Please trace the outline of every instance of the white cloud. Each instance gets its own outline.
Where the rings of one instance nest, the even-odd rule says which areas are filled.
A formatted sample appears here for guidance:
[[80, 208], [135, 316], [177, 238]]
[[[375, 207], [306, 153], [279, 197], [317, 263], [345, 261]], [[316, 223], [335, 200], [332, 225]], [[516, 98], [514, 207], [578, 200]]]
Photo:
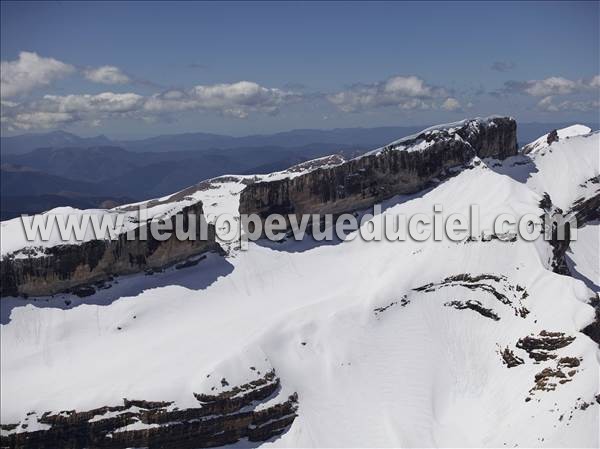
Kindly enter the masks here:
[[587, 112], [598, 110], [600, 107], [600, 102], [598, 99], [594, 100], [564, 100], [556, 103], [553, 96], [548, 96], [540, 100], [537, 105], [538, 109], [548, 112], [574, 111]]
[[527, 87], [523, 90], [528, 94], [534, 96], [544, 96], [553, 94], [556, 95], [563, 95], [572, 93], [579, 88], [579, 83], [562, 77], [551, 77], [541, 80], [529, 81]]
[[[78, 121], [94, 124], [103, 119], [118, 117], [128, 117], [147, 121], [166, 114], [190, 110], [214, 111], [222, 115], [239, 118], [246, 118], [252, 113], [276, 114], [281, 106], [300, 100], [302, 96], [288, 90], [265, 87], [251, 81], [241, 81], [229, 84], [197, 85], [190, 89], [174, 89], [161, 93], [145, 96], [134, 93], [118, 93], [108, 92], [94, 94], [45, 95], [40, 99], [21, 102], [9, 101], [8, 98], [27, 92], [37, 87], [47, 85], [54, 80], [76, 71], [75, 67], [51, 58], [44, 58], [29, 52], [21, 52], [16, 61], [2, 61], [2, 127], [12, 129], [23, 129], [46, 128]], [[79, 73], [90, 81], [106, 84], [122, 84], [132, 82], [131, 78], [114, 66], [107, 65], [102, 67], [80, 69]], [[426, 93], [426, 88], [417, 81], [403, 87], [393, 86], [389, 88]]]
[[93, 95], [90, 94], [58, 96], [54, 95], [44, 95], [43, 100], [42, 107], [49, 108], [60, 112], [83, 113], [92, 113], [96, 112], [103, 113], [125, 113], [135, 111], [141, 109], [145, 101], [143, 96], [133, 93], [119, 93], [106, 92]]
[[396, 76], [380, 82], [369, 84], [361, 84], [353, 86], [346, 90], [328, 95], [326, 99], [344, 112], [354, 112], [382, 107], [395, 106], [404, 109], [425, 109], [431, 107], [430, 103], [425, 101], [446, 95], [444, 89], [429, 85], [423, 80], [415, 76]]
[[510, 81], [506, 82], [504, 88], [499, 92], [504, 93], [521, 93], [533, 96], [541, 97], [561, 95], [567, 95], [589, 91], [600, 87], [600, 75], [597, 75], [590, 79], [571, 80], [563, 77], [553, 76], [541, 80], [517, 81]]
[[551, 111], [557, 111], [556, 106], [553, 105], [553, 97], [551, 96], [547, 96], [540, 100], [538, 104], [538, 108], [542, 110]]
[[129, 77], [121, 71], [118, 67], [112, 66], [107, 65], [96, 68], [89, 68], [84, 70], [83, 73], [86, 79], [98, 83], [114, 85], [115, 84], [123, 84], [128, 83], [131, 81]]
[[297, 100], [301, 97], [293, 92], [285, 91], [280, 89], [263, 87], [256, 83], [247, 81], [242, 81], [230, 84], [198, 85], [187, 91], [181, 91], [173, 90], [151, 96], [144, 105], [145, 111], [160, 112], [169, 112], [198, 109], [203, 110], [213, 110], [225, 115], [241, 118], [245, 118], [251, 112], [276, 113], [280, 106]]
[[391, 94], [412, 97], [431, 97], [433, 89], [429, 86], [421, 79], [414, 76], [403, 77], [401, 76], [396, 76], [387, 80], [384, 85], [384, 91]]
[[0, 61], [1, 83], [0, 89], [2, 98], [12, 97], [18, 95], [28, 92], [38, 87], [50, 84], [53, 81], [74, 72], [74, 67], [52, 58], [41, 57], [35, 53], [31, 52], [21, 52], [17, 60], [11, 61]]
[[144, 97], [133, 93], [118, 93], [106, 92], [94, 95], [85, 94], [60, 96], [54, 95], [46, 95], [40, 100], [20, 104], [9, 102], [2, 102], [2, 126], [10, 130], [19, 129], [23, 130], [53, 128], [80, 121], [86, 121], [93, 124], [104, 118], [130, 116], [135, 117], [137, 111], [143, 107]]
[[459, 101], [455, 98], [449, 97], [442, 103], [441, 108], [450, 111], [455, 111], [461, 109], [461, 105]]
[[242, 81], [234, 84], [200, 85], [186, 91], [172, 90], [149, 96], [144, 96], [134, 93], [119, 93], [107, 92], [95, 94], [45, 95], [41, 99], [24, 103], [2, 101], [2, 126], [10, 130], [57, 127], [68, 123], [80, 121], [93, 124], [105, 119], [124, 117], [151, 122], [157, 117], [169, 113], [191, 110], [206, 110], [215, 111], [223, 115], [238, 118], [247, 118], [251, 112], [275, 114], [280, 106], [298, 100], [300, 95], [274, 88], [267, 88], [252, 82]]
[[[498, 95], [519, 93], [533, 97], [542, 97], [535, 106], [538, 110], [546, 112], [574, 111], [587, 112], [598, 110], [599, 104], [600, 74], [590, 78], [586, 78], [573, 80], [557, 76], [550, 77], [540, 80], [518, 81], [511, 81], [505, 82], [504, 88], [494, 93]], [[557, 100], [557, 97], [562, 97], [562, 100]]]
[[72, 114], [60, 112], [52, 112], [37, 111], [33, 112], [23, 112], [12, 115], [2, 115], [2, 124], [10, 131], [21, 130], [44, 129], [54, 128], [66, 125], [67, 124], [76, 121], [75, 117]]

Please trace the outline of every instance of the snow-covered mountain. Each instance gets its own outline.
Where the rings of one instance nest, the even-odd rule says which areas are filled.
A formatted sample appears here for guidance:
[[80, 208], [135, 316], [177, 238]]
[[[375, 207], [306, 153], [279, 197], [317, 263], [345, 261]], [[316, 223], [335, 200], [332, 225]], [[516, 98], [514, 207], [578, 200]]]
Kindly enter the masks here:
[[547, 148], [553, 143], [559, 140], [575, 136], [587, 134], [592, 131], [589, 127], [577, 124], [559, 130], [555, 130], [550, 133], [544, 135], [532, 142], [524, 146], [522, 150], [523, 154], [534, 153], [546, 148]]
[[[329, 157], [269, 175], [219, 177], [147, 203], [151, 215], [167, 218], [199, 203], [211, 224], [220, 213], [239, 214], [240, 208], [269, 211], [269, 199], [285, 197], [288, 212], [356, 210], [383, 199], [383, 212], [363, 226], [377, 225], [388, 216], [430, 214], [435, 204], [442, 204], [445, 212], [469, 214], [470, 204], [480, 205], [481, 229], [490, 229], [498, 213], [542, 215], [545, 210], [578, 216], [577, 240], [562, 246], [550, 241], [483, 239], [367, 242], [358, 238], [321, 244], [315, 240], [249, 243], [248, 251], [219, 241], [222, 251], [205, 253], [180, 267], [116, 277], [85, 298], [60, 292], [51, 297], [1, 298], [2, 447], [201, 447], [227, 445], [277, 447], [599, 447], [600, 394], [598, 230], [600, 133], [576, 126], [530, 144], [533, 150], [516, 154], [515, 138], [491, 139], [494, 119], [478, 120], [432, 128], [352, 161]], [[59, 242], [26, 242], [16, 220], [2, 223], [3, 271], [8, 261], [36, 259], [42, 262]], [[369, 166], [376, 173], [388, 173], [373, 191], [337, 190], [335, 196], [322, 196], [328, 185]], [[403, 170], [385, 171], [398, 159], [412, 176], [402, 180]], [[316, 186], [309, 197], [296, 194], [298, 186]], [[97, 213], [129, 214], [134, 205]], [[451, 147], [452, 157], [428, 158], [442, 153]], [[47, 214], [82, 213], [55, 209]], [[426, 167], [417, 165], [420, 157], [429, 161]], [[415, 189], [399, 190], [405, 181]]]

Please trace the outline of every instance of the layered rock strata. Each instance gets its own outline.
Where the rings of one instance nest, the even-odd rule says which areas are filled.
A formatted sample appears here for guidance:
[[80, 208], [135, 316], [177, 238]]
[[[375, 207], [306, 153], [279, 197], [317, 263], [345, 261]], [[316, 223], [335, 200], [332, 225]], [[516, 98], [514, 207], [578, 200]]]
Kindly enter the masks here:
[[272, 371], [257, 379], [216, 395], [194, 394], [200, 406], [194, 408], [180, 409], [170, 402], [164, 402], [124, 399], [123, 405], [107, 406], [85, 411], [44, 412], [39, 418], [33, 411], [28, 418], [36, 419], [35, 426], [43, 430], [27, 430], [28, 424], [22, 423], [2, 426], [1, 447], [15, 449], [77, 449], [90, 448], [122, 449], [133, 447], [176, 449], [190, 449], [221, 446], [235, 443], [244, 438], [252, 442], [265, 441], [285, 432], [297, 416], [297, 395], [293, 394], [286, 398], [279, 398], [280, 386], [279, 378]]
[[[33, 295], [40, 296], [73, 290], [77, 293], [79, 287], [110, 279], [114, 276], [141, 272], [148, 269], [157, 269], [179, 262], [208, 251], [221, 251], [215, 240], [214, 226], [208, 225], [207, 239], [201, 239], [200, 223], [203, 212], [202, 203], [198, 202], [182, 209], [177, 215], [183, 215], [184, 231], [189, 226], [188, 217], [192, 214], [196, 215], [196, 225], [195, 240], [180, 240], [174, 233], [166, 240], [162, 241], [155, 239], [149, 229], [141, 229], [149, 226], [149, 221], [134, 230], [135, 239], [129, 240], [126, 233], [119, 234], [117, 239], [96, 239], [74, 244], [62, 244], [45, 248], [42, 255], [28, 255], [26, 250], [5, 255], [0, 262], [0, 296]], [[176, 214], [169, 218], [175, 230]], [[139, 235], [146, 235], [146, 239], [141, 239]]]
[[454, 167], [467, 165], [475, 156], [483, 158], [490, 157], [501, 159], [517, 154], [516, 122], [511, 118], [496, 118], [468, 120], [443, 127], [430, 128], [415, 136], [411, 136], [359, 157], [335, 165], [317, 169], [301, 175], [277, 180], [257, 182], [250, 185], [241, 193], [239, 213], [257, 213], [263, 218], [273, 213], [288, 214], [327, 213], [336, 214], [365, 208], [398, 194], [409, 194], [422, 190], [434, 181], [452, 176]]

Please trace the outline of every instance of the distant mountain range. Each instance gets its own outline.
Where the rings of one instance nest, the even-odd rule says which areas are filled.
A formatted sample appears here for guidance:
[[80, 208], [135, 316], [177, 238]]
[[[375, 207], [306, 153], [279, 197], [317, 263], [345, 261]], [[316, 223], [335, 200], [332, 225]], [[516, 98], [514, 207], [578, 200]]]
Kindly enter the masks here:
[[207, 133], [191, 133], [164, 135], [136, 140], [112, 140], [102, 135], [94, 137], [82, 137], [63, 131], [56, 131], [40, 134], [27, 134], [1, 138], [2, 155], [26, 153], [41, 148], [81, 148], [115, 146], [134, 152], [203, 151], [213, 149], [226, 149], [271, 146], [286, 148], [300, 147], [319, 143], [340, 145], [365, 146], [382, 145], [400, 136], [420, 131], [422, 126], [409, 127], [348, 128], [328, 130], [302, 129], [272, 134], [261, 134], [238, 137]]
[[81, 147], [85, 147], [111, 145], [112, 141], [105, 136], [87, 137], [81, 137], [74, 134], [59, 130], [46, 133], [30, 133], [14, 136], [0, 138], [1, 155], [16, 154], [23, 154], [39, 148]]
[[[527, 154], [518, 154], [515, 122], [506, 116], [438, 128], [416, 138], [408, 138], [364, 159], [321, 158], [282, 173], [251, 176], [223, 176], [146, 204], [149, 216], [185, 222], [202, 209], [212, 230], [204, 238], [192, 229], [192, 238], [142, 239], [135, 205], [95, 216], [120, 220], [136, 239], [112, 240], [89, 231], [82, 240], [74, 235], [29, 238], [20, 220], [1, 223], [0, 312], [2, 362], [2, 427], [1, 448], [148, 448], [177, 449], [196, 447], [462, 447], [599, 447], [600, 300], [598, 295], [600, 214], [599, 134], [579, 125], [542, 136]], [[344, 217], [330, 227], [340, 237], [330, 239], [316, 216], [302, 239], [304, 219], [285, 225], [283, 239], [247, 241], [214, 238], [221, 216], [241, 221], [241, 214], [256, 214], [266, 221], [276, 213]], [[549, 240], [537, 234], [529, 220], [543, 216], [558, 225]], [[431, 219], [413, 230], [414, 217], [431, 218], [433, 210], [442, 210], [439, 231]], [[577, 239], [559, 231], [565, 217], [577, 224]], [[62, 210], [50, 216], [80, 220], [89, 213]], [[355, 230], [347, 217], [359, 217], [361, 226]], [[478, 205], [477, 220], [470, 220], [471, 205]], [[383, 212], [370, 215], [371, 207], [379, 203]], [[12, 167], [14, 172], [29, 172], [33, 169]], [[146, 174], [152, 182], [161, 170]]]
[[179, 190], [205, 179], [225, 174], [266, 173], [283, 169], [309, 159], [337, 152], [352, 155], [367, 149], [327, 143], [288, 148], [273, 146], [211, 150], [158, 152], [135, 152], [112, 146], [41, 148], [26, 153], [2, 155], [1, 175], [1, 219], [5, 220], [26, 213], [35, 213], [59, 206], [66, 206], [92, 208], [155, 197]]
[[[302, 129], [272, 134], [237, 137], [206, 133], [191, 133], [159, 136], [137, 140], [112, 140], [105, 136], [83, 137], [63, 131], [35, 134], [27, 134], [1, 138], [1, 220], [27, 213], [35, 213], [59, 206], [98, 207], [161, 196], [186, 187], [201, 180], [225, 174], [267, 173], [284, 169], [290, 166], [313, 158], [335, 153], [353, 156], [388, 143], [398, 138], [420, 131], [423, 127], [379, 127], [375, 128], [344, 128], [328, 130]], [[529, 142], [553, 129], [562, 128], [564, 124], [556, 123], [548, 124], [533, 123], [518, 125], [519, 142]], [[589, 124], [592, 129], [597, 129], [598, 125]]]
[[[299, 147], [321, 143], [345, 146], [371, 147], [385, 144], [403, 136], [417, 132], [425, 128], [424, 126], [400, 126], [396, 127], [352, 128], [340, 128], [327, 130], [313, 129], [300, 129], [272, 134], [258, 134], [239, 137], [202, 132], [166, 135], [134, 140], [126, 140], [110, 139], [103, 135], [92, 137], [81, 137], [62, 130], [45, 133], [32, 133], [0, 138], [1, 155], [22, 154], [41, 148], [82, 148], [115, 146], [133, 152], [153, 152], [198, 151], [213, 149], [228, 149], [250, 147], [273, 146], [288, 148]], [[529, 142], [553, 129], [561, 129], [573, 123], [520, 123], [518, 131], [521, 144]], [[599, 129], [599, 123], [581, 123], [593, 129]]]

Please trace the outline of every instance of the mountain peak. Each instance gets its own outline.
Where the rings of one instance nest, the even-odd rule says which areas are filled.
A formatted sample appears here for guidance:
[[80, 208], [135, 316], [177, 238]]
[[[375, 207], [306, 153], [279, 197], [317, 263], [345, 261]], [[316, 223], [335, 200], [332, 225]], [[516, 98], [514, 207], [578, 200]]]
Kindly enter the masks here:
[[570, 126], [559, 129], [555, 129], [549, 133], [545, 134], [534, 141], [524, 146], [520, 151], [524, 154], [534, 154], [545, 148], [549, 147], [554, 142], [563, 139], [576, 136], [589, 134], [593, 130], [587, 126], [579, 124], [575, 124]]

